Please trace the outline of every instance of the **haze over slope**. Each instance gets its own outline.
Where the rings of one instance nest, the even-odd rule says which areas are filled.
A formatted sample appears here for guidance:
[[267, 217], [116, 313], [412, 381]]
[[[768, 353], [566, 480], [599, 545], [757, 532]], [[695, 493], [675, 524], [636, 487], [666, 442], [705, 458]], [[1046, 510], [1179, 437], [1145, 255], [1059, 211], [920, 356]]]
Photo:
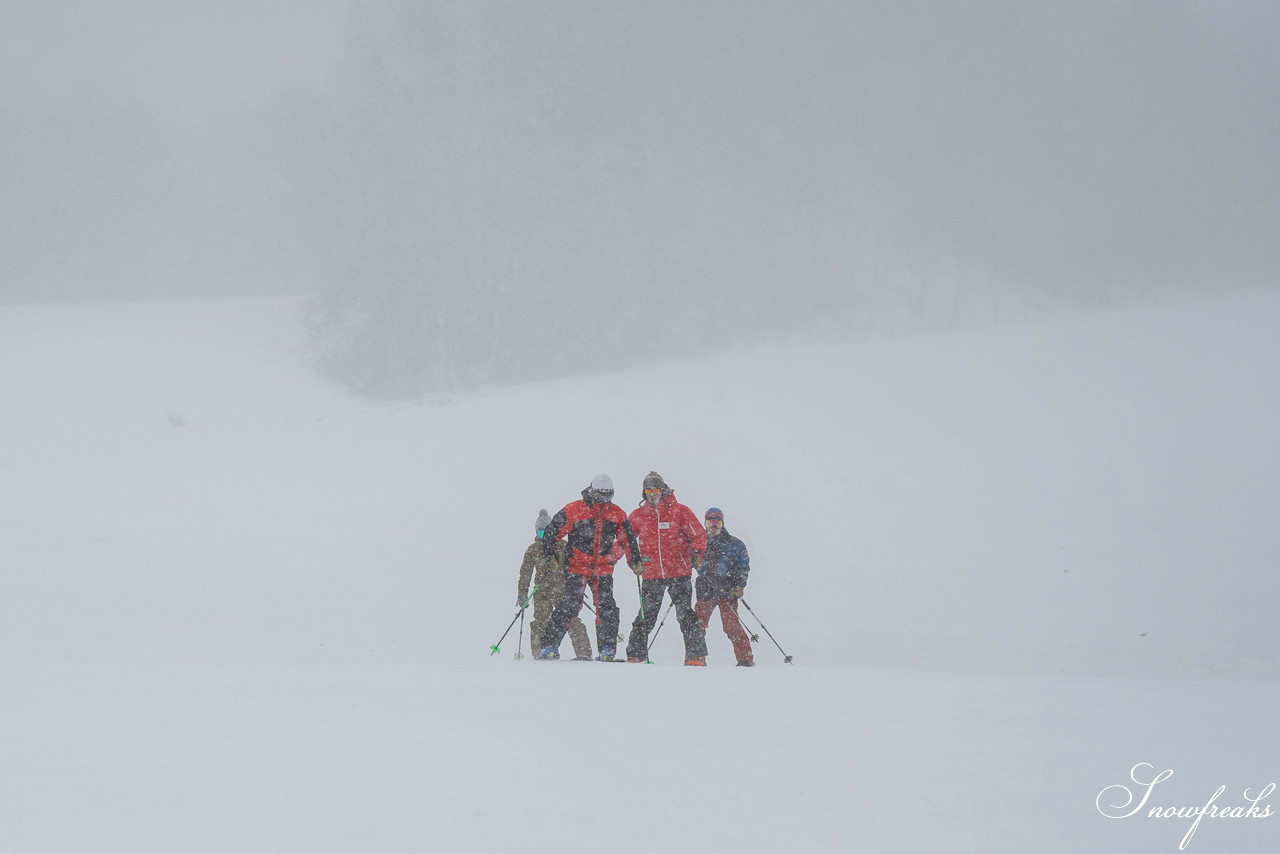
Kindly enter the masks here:
[[[292, 300], [5, 309], [0, 314], [0, 380], [7, 400], [0, 468], [10, 486], [3, 511], [19, 590], [6, 629], [39, 649], [92, 648], [196, 650], [359, 647], [390, 656], [450, 660], [471, 656], [514, 598], [514, 568], [538, 508], [567, 504], [599, 469], [613, 474], [625, 507], [645, 471], [657, 468], [691, 507], [722, 506], [759, 567], [753, 596], [809, 664], [1103, 674], [1276, 675], [1276, 627], [1269, 615], [1278, 537], [1265, 512], [1280, 464], [1274, 448], [1277, 296], [1260, 292], [1227, 299], [1045, 323], [841, 346], [775, 349], [411, 404], [362, 404], [309, 373], [300, 360]], [[103, 609], [88, 589], [107, 595], [118, 607]]]
[[[604, 840], [619, 854], [653, 851], [628, 798], [647, 792], [643, 813], [671, 852], [884, 851], [1172, 851], [1192, 821], [1105, 818], [1136, 762], [1177, 772], [1154, 793], [1159, 806], [1201, 804], [1222, 784], [1221, 806], [1239, 808], [1273, 781], [1280, 754], [1268, 731], [1279, 697], [1275, 614], [1280, 536], [1273, 522], [1280, 304], [1275, 291], [1055, 322], [833, 347], [775, 348], [404, 405], [351, 398], [304, 367], [294, 300], [0, 309], [0, 659], [7, 686], [0, 777], [0, 849], [54, 854], [249, 851], [291, 853], [563, 851], [566, 815], [575, 840]], [[696, 510], [718, 504], [753, 554], [748, 600], [795, 662], [790, 666], [763, 635], [752, 671], [735, 667], [724, 634], [712, 627], [708, 668], [683, 668], [679, 632], [668, 624], [652, 648], [656, 666], [515, 662], [516, 632], [488, 654], [515, 609], [516, 570], [538, 509], [571, 501], [596, 471], [610, 471], [627, 506], [652, 467]], [[1195, 850], [1240, 854], [1275, 850], [1273, 822], [1213, 818], [1197, 830]], [[711, 778], [727, 811], [695, 809], [671, 787]], [[625, 568], [617, 577], [624, 632], [637, 608]], [[603, 776], [606, 783], [583, 809], [576, 785]]]

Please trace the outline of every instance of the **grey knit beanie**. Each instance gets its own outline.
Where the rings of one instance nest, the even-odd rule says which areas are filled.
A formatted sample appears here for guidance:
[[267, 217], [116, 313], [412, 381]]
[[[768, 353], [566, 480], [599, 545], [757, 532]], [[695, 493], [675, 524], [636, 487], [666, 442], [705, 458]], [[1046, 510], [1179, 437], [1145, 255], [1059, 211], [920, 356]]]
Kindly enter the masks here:
[[667, 493], [670, 489], [661, 475], [654, 471], [650, 471], [645, 477], [643, 483], [643, 488], [658, 488]]

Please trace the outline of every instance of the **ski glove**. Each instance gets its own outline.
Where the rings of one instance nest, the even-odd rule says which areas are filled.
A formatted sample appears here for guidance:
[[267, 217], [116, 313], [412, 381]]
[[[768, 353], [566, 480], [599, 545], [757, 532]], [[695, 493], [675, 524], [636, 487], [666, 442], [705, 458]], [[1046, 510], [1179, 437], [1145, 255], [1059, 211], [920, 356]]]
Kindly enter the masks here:
[[732, 588], [732, 594], [734, 598], [739, 599], [743, 597], [744, 593], [744, 587], [740, 586]]

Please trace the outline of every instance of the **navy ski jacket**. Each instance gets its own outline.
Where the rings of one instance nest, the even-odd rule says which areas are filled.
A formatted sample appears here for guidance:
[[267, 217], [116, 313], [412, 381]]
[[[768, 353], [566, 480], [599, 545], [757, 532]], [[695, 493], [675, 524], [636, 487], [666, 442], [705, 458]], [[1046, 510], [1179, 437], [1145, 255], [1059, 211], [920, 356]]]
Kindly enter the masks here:
[[723, 530], [721, 534], [707, 537], [707, 545], [703, 564], [698, 570], [697, 593], [699, 599], [731, 598], [733, 587], [745, 587], [750, 569], [747, 548], [742, 541]]

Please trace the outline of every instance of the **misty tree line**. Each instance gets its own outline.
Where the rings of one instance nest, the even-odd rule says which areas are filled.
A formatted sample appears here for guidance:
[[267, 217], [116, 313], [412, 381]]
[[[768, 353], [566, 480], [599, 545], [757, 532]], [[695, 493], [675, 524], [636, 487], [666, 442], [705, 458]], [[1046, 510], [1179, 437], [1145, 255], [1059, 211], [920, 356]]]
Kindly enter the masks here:
[[361, 132], [348, 173], [355, 178], [348, 204], [364, 261], [309, 308], [328, 368], [358, 387], [399, 395], [613, 368], [780, 334], [827, 312], [843, 311], [846, 298], [836, 285], [854, 259], [856, 235], [838, 212], [839, 192], [814, 168], [808, 104], [792, 104], [759, 59], [773, 34], [720, 13], [688, 4], [399, 4], [365, 14], [353, 42], [353, 90], [352, 115]]
[[289, 93], [241, 112], [219, 116], [198, 127], [177, 125], [131, 102], [88, 96], [66, 103], [50, 103], [17, 96], [0, 85], [0, 230], [5, 262], [0, 277], [0, 304], [297, 292], [301, 279], [315, 281], [322, 272], [323, 228], [335, 222], [331, 215], [333, 150], [326, 148], [332, 131], [331, 106], [304, 92]]
[[1136, 293], [1273, 283], [1278, 187], [1273, 154], [1280, 130], [1275, 32], [1215, 29], [1188, 4], [1090, 2], [1065, 7], [1022, 3], [674, 2], [385, 2], [357, 5], [348, 66], [330, 86], [272, 94], [261, 103], [186, 128], [127, 104], [95, 99], [52, 107], [0, 91], [0, 234], [6, 255], [0, 302], [275, 293], [308, 294], [304, 315], [321, 369], [361, 393], [399, 397], [605, 369], [763, 340], [900, 325], [940, 327], [1043, 304], [1097, 302]]

